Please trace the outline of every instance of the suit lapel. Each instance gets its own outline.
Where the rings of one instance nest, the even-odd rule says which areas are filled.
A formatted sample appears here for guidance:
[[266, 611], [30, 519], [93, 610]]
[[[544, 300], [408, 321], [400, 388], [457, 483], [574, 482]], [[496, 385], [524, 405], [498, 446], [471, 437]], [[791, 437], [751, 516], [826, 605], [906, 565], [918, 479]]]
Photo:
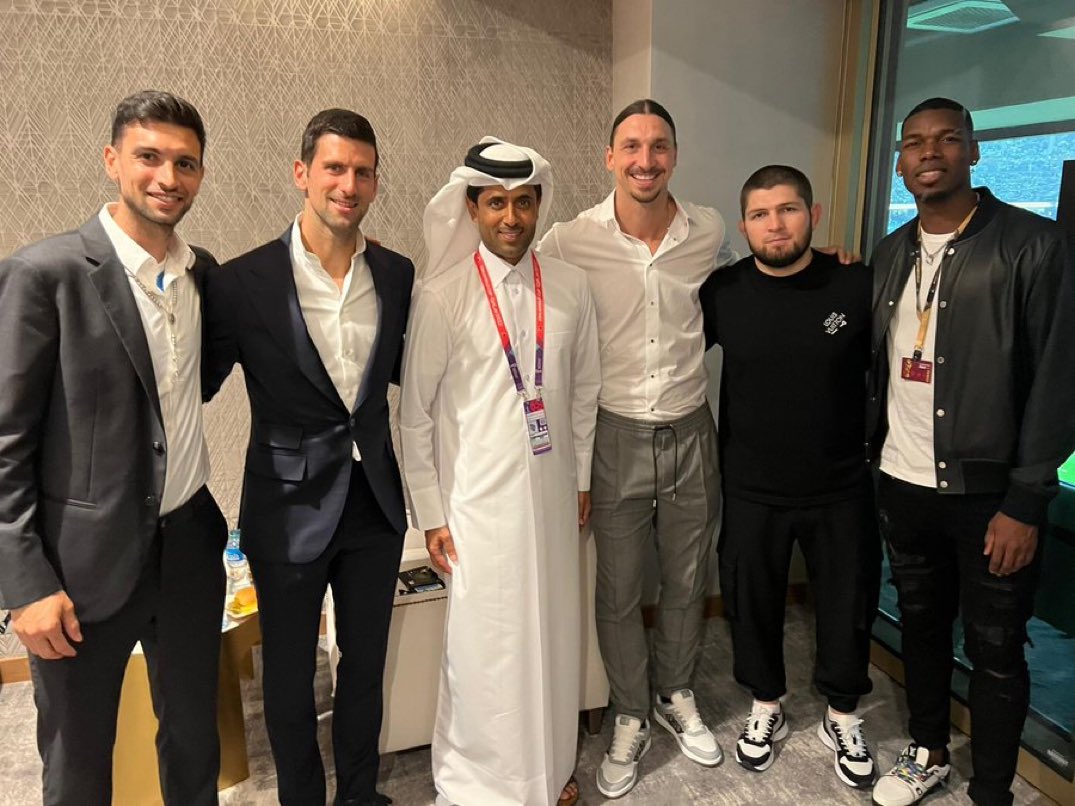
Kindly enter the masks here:
[[299, 303], [290, 256], [290, 229], [282, 238], [272, 243], [264, 259], [251, 272], [252, 282], [246, 288], [267, 328], [283, 350], [297, 365], [310, 382], [332, 402], [345, 410], [346, 408], [328, 374], [311, 338]]
[[89, 277], [100, 298], [105, 312], [128, 354], [158, 420], [163, 423], [157, 385], [144, 327], [128, 281], [126, 272], [99, 221], [94, 217], [81, 228], [80, 233], [86, 249], [86, 257], [90, 266]]
[[392, 303], [390, 290], [393, 279], [392, 270], [374, 243], [368, 243], [365, 255], [367, 264], [371, 273], [377, 298], [377, 329], [364, 376], [361, 380], [353, 411], [357, 412], [366, 399], [371, 379], [379, 368], [378, 363], [383, 360], [381, 348], [385, 343], [382, 337], [385, 332], [391, 332], [393, 323], [387, 320], [395, 316], [395, 307]]

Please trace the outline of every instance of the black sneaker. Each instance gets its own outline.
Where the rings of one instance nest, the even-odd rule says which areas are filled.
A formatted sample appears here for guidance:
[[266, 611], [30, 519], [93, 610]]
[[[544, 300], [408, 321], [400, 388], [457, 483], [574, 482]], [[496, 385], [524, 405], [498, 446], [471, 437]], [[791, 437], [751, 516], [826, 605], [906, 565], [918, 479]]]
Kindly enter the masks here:
[[736, 744], [735, 757], [737, 762], [746, 769], [756, 772], [762, 772], [769, 768], [774, 760], [774, 742], [784, 739], [789, 732], [782, 709], [772, 711], [755, 705]]
[[861, 732], [862, 719], [856, 719], [843, 724], [829, 718], [826, 713], [817, 729], [818, 735], [827, 748], [834, 752], [834, 768], [839, 778], [847, 785], [854, 788], [868, 788], [872, 786], [876, 777], [875, 764]]

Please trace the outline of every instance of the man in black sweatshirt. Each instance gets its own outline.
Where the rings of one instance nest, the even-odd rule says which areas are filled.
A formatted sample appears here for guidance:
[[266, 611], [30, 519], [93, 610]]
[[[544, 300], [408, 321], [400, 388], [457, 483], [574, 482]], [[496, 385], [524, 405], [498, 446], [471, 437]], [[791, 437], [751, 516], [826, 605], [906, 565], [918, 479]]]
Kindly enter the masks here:
[[810, 249], [811, 235], [821, 216], [807, 177], [795, 168], [773, 165], [758, 169], [742, 187], [740, 229], [754, 254], [713, 274], [700, 291], [708, 346], [718, 342], [723, 349], [719, 427], [724, 489], [724, 519], [718, 546], [721, 590], [733, 640], [735, 679], [753, 693], [753, 708], [736, 745], [736, 762], [751, 771], [764, 772], [774, 761], [774, 743], [788, 735], [780, 700], [786, 693], [783, 634], [787, 583], [793, 543], [799, 541], [813, 588], [817, 623], [816, 684], [830, 704], [816, 732], [833, 754], [835, 772], [848, 787], [865, 788], [873, 784], [876, 770], [856, 713], [859, 697], [872, 690], [868, 673], [870, 630], [876, 610], [880, 573], [880, 547], [864, 444], [865, 395], [870, 343], [871, 274], [861, 262], [842, 267], [836, 257]]

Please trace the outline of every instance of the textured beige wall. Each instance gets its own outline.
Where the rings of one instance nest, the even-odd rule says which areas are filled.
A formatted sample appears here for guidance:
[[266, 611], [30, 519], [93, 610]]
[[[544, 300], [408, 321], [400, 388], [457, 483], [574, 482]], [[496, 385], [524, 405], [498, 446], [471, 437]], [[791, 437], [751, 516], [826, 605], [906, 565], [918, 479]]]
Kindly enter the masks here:
[[[279, 234], [302, 204], [290, 179], [304, 123], [318, 110], [331, 106], [350, 107], [370, 117], [380, 140], [382, 175], [379, 195], [364, 226], [366, 233], [421, 263], [421, 210], [471, 144], [487, 133], [533, 146], [550, 159], [559, 181], [550, 220], [567, 219], [608, 192], [601, 156], [611, 109], [611, 0], [85, 0], [0, 0], [0, 254], [58, 231], [77, 227], [115, 194], [100, 165], [111, 110], [122, 96], [147, 87], [181, 94], [198, 106], [208, 126], [207, 173], [201, 194], [180, 231], [224, 260]], [[230, 520], [236, 517], [247, 413], [238, 372], [207, 410], [207, 431], [214, 463], [213, 488]]]

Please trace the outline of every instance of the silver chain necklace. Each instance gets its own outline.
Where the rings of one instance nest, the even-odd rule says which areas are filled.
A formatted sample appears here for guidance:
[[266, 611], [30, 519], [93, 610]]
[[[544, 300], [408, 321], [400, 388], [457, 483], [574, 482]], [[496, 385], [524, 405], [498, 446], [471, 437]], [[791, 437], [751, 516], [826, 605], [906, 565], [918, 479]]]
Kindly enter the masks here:
[[152, 292], [135, 273], [132, 277], [140, 289], [150, 301], [165, 317], [170, 338], [170, 350], [173, 368], [173, 377], [177, 382], [179, 377], [179, 354], [176, 329], [175, 327], [176, 317], [175, 311], [177, 306], [178, 294], [178, 278], [174, 279], [170, 286], [170, 299], [166, 305], [164, 301], [165, 295]]

